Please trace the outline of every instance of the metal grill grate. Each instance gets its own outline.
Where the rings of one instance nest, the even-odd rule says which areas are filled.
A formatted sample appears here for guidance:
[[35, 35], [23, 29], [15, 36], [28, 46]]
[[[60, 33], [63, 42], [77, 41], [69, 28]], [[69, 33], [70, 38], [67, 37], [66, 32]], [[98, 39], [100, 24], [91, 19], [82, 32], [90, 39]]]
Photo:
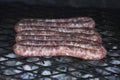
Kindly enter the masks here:
[[[120, 80], [120, 40], [120, 34], [119, 29], [120, 25], [119, 22], [120, 16], [120, 12], [116, 10], [109, 10], [103, 9], [105, 10], [98, 9], [100, 10], [94, 9], [84, 9], [64, 8], [53, 8], [33, 6], [17, 5], [14, 5], [10, 6], [1, 6], [0, 11], [0, 39], [0, 80], [51, 80]], [[60, 57], [62, 56], [56, 57], [22, 57], [18, 56], [13, 53], [12, 47], [15, 42], [15, 38], [14, 40], [15, 34], [14, 27], [16, 23], [20, 20], [24, 18], [40, 17], [41, 18], [49, 18], [70, 17], [74, 17], [77, 16], [89, 16], [93, 18], [96, 22], [96, 30], [102, 35], [103, 39], [103, 44], [106, 48], [108, 52], [106, 58], [101, 60], [95, 61], [91, 61], [70, 57]]]

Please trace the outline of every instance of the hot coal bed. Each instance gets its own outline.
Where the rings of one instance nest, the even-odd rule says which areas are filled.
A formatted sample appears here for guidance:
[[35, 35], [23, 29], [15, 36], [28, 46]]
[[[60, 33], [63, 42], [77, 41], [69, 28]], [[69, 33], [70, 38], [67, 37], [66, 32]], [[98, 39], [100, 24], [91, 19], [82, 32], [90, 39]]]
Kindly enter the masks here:
[[[116, 9], [95, 9], [83, 8], [85, 9], [80, 8], [74, 9], [76, 8], [59, 8], [47, 7], [19, 5], [10, 5], [8, 6], [1, 6], [0, 9], [0, 80], [120, 80], [120, 32], [119, 27], [120, 29], [120, 10]], [[103, 39], [103, 43], [104, 47], [108, 50], [106, 58], [99, 60], [85, 60], [77, 58], [71, 57], [64, 57], [60, 56], [56, 57], [21, 57], [17, 55], [13, 52], [12, 48], [15, 43], [15, 33], [16, 35], [14, 28], [15, 24], [20, 20], [24, 18], [62, 18], [77, 17], [80, 16], [86, 16], [91, 17], [95, 20], [96, 24], [96, 29], [101, 35]]]

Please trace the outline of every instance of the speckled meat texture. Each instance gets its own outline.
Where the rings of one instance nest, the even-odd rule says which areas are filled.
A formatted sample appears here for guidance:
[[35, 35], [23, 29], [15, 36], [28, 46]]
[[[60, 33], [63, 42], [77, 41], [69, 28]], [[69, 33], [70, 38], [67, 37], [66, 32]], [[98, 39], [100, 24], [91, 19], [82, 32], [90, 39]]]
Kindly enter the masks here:
[[[13, 48], [15, 53], [21, 56], [71, 56], [80, 58], [85, 59], [94, 60], [98, 60], [104, 58], [106, 55], [106, 51], [104, 47], [102, 45], [102, 40], [100, 34], [95, 31], [94, 29], [95, 28], [90, 26], [92, 25], [84, 26], [85, 25], [91, 23], [89, 22], [94, 22], [92, 18], [82, 17], [78, 17], [80, 18], [59, 19], [24, 19], [19, 22], [16, 26], [15, 29], [17, 33], [16, 36], [16, 43]], [[71, 24], [75, 24], [82, 23], [82, 25], [76, 26]], [[96, 24], [94, 23], [91, 24], [95, 24], [93, 25], [91, 26], [94, 26]], [[40, 24], [45, 24], [43, 25]], [[51, 24], [48, 24], [49, 23]]]
[[76, 34], [78, 33], [68, 33], [68, 34], [56, 32], [42, 31], [35, 31], [31, 30], [29, 31], [22, 31], [18, 33], [17, 32], [16, 38], [16, 42], [18, 42], [22, 40], [68, 40], [79, 41], [81, 39], [91, 41], [89, 40], [95, 41], [99, 43], [102, 43], [102, 40], [99, 34], [98, 33], [92, 34], [88, 34], [80, 33]]
[[48, 41], [47, 42], [41, 41], [42, 42], [36, 41], [22, 41], [24, 42], [20, 42], [14, 45], [14, 49], [15, 53], [16, 53], [21, 56], [71, 56], [80, 58], [94, 60], [98, 60], [104, 58], [106, 54], [106, 50], [99, 44], [88, 44], [88, 42], [86, 43], [85, 41], [85, 43], [81, 41], [82, 42], [68, 42], [68, 41], [66, 42], [62, 41], [64, 42], [60, 41], [62, 42], [55, 41], [57, 42], [53, 41], [50, 41], [52, 42]]
[[92, 18], [88, 17], [75, 17], [73, 18], [66, 18], [62, 19], [64, 18], [54, 19], [24, 19], [20, 21], [20, 23], [29, 22], [37, 22], [35, 21], [40, 22], [75, 22], [73, 23], [78, 22], [82, 22], [93, 21], [94, 23], [94, 20]]
[[77, 17], [79, 18], [75, 18], [63, 19], [24, 19], [20, 21], [21, 22], [16, 25], [17, 26], [24, 26], [22, 25], [27, 26], [31, 26], [29, 25], [36, 26], [53, 26], [64, 27], [62, 26], [67, 27], [74, 27], [72, 26], [77, 27], [85, 27], [94, 28], [95, 27], [95, 23], [93, 19], [88, 17]]
[[15, 28], [16, 32], [18, 32], [26, 30], [42, 30], [40, 31], [45, 30], [56, 31], [60, 32], [69, 33], [79, 33], [92, 34], [96, 33], [94, 29], [87, 28], [83, 27], [79, 28], [80, 27], [73, 27], [75, 26], [71, 27], [63, 27], [65, 26], [61, 27], [55, 26], [57, 27], [51, 26], [16, 26]]

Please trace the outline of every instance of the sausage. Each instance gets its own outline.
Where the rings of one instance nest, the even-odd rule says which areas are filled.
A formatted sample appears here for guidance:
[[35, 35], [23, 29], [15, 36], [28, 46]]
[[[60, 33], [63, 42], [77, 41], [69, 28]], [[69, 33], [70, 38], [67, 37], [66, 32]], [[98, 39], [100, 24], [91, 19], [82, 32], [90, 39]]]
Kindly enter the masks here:
[[88, 48], [93, 49], [95, 49], [100, 47], [101, 45], [101, 44], [93, 42], [94, 41], [89, 41], [85, 40], [87, 41], [83, 40], [76, 41], [66, 40], [68, 41], [64, 40], [65, 41], [61, 40], [24, 40], [17, 43], [24, 45], [37, 46], [69, 46], [80, 47], [90, 49]]
[[92, 35], [99, 35], [96, 31], [92, 30], [83, 29], [79, 30], [80, 29], [76, 30], [78, 29], [75, 30], [71, 29], [72, 30], [63, 29], [54, 30], [56, 29], [51, 30], [49, 29], [44, 30], [46, 29], [42, 30], [44, 29], [38, 30], [40, 29], [36, 30], [25, 30], [18, 32], [18, 34], [25, 35], [30, 35], [28, 34], [32, 35], [36, 35], [34, 34], [39, 35], [43, 34], [43, 35], [47, 34], [51, 35], [56, 34], [62, 34], [60, 35], [65, 34], [69, 34], [70, 35], [74, 34], [79, 35], [79, 34]]
[[[80, 38], [90, 40], [96, 41], [100, 43], [102, 42], [101, 36], [96, 32], [95, 34], [90, 34], [76, 33], [70, 33], [62, 32], [54, 31], [56, 32], [51, 31], [47, 31], [41, 30], [43, 31], [35, 30], [25, 30], [27, 31], [22, 31], [17, 33], [16, 40], [17, 41], [19, 41], [23, 39], [32, 39], [32, 36], [37, 39], [39, 39], [42, 35], [42, 39], [43, 37], [44, 39], [48, 37], [45, 36], [49, 36], [49, 39], [51, 36], [51, 39], [53, 35], [53, 39], [55, 35], [56, 36], [61, 37], [59, 36], [63, 37], [63, 36], [67, 38], [71, 38], [75, 39], [73, 38], [79, 39]], [[27, 36], [24, 36], [25, 35]]]
[[92, 18], [88, 17], [76, 17], [72, 18], [61, 18], [57, 19], [59, 18], [55, 19], [40, 19], [38, 18], [34, 19], [36, 18], [32, 19], [24, 19], [20, 21], [21, 23], [28, 22], [36, 22], [34, 21], [41, 22], [45, 22], [43, 21], [48, 22], [83, 22], [94, 21]]
[[[102, 43], [102, 40], [100, 36], [98, 35], [90, 35], [82, 34], [73, 36], [69, 36], [69, 34], [67, 35], [58, 35], [60, 34], [56, 35], [58, 34], [48, 35], [50, 34], [42, 35], [20, 35], [23, 33], [18, 33], [20, 34], [17, 34], [16, 38], [16, 42], [18, 42], [22, 40], [68, 40], [77, 41], [82, 40], [93, 41], [98, 43]], [[25, 32], [25, 34], [26, 34], [26, 33]], [[66, 37], [67, 37], [67, 38], [66, 39]]]
[[47, 31], [45, 30], [54, 31], [60, 32], [73, 33], [79, 33], [92, 34], [96, 33], [97, 32], [93, 29], [86, 28], [82, 28], [68, 27], [70, 28], [66, 27], [59, 27], [45, 26], [16, 26], [15, 28], [16, 32], [18, 32], [26, 30], [42, 30]]
[[[55, 44], [54, 42], [52, 43], [46, 43], [52, 46], [50, 46], [46, 45], [48, 46], [43, 45], [43, 44], [41, 41], [42, 44], [37, 45], [37, 41], [36, 43], [27, 41], [25, 42], [21, 42], [20, 44], [20, 42], [15, 44], [13, 48], [15, 53], [21, 56], [69, 56], [76, 57], [84, 59], [94, 60], [98, 60], [104, 58], [106, 54], [106, 50], [101, 46], [97, 46], [97, 48], [93, 48], [95, 47], [92, 45], [87, 46], [89, 43], [85, 45], [86, 44], [81, 44], [80, 42], [79, 46], [80, 44], [79, 48], [78, 45], [76, 48], [76, 45], [71, 44], [71, 46], [67, 45], [66, 46], [64, 45], [59, 45], [61, 46], [56, 45], [52, 45], [50, 44]], [[38, 46], [35, 46], [36, 45]]]
[[16, 26], [25, 26], [23, 25], [28, 26], [56, 26], [63, 27], [64, 26], [71, 27], [75, 26], [73, 27], [81, 27], [94, 28], [95, 27], [95, 23], [93, 19], [85, 17], [86, 18], [81, 17], [83, 18], [78, 17], [80, 18], [67, 19], [63, 20], [65, 19], [25, 19], [20, 21]]
[[82, 23], [84, 22], [75, 23], [63, 22], [65, 23], [59, 22], [54, 22], [56, 23], [52, 22], [34, 22], [30, 23], [28, 22], [26, 23], [20, 23], [16, 26], [25, 26], [23, 25], [28, 26], [57, 26], [62, 27], [60, 26], [65, 26], [74, 27], [72, 26], [76, 27], [80, 27], [93, 28], [94, 27], [94, 23], [92, 22]]

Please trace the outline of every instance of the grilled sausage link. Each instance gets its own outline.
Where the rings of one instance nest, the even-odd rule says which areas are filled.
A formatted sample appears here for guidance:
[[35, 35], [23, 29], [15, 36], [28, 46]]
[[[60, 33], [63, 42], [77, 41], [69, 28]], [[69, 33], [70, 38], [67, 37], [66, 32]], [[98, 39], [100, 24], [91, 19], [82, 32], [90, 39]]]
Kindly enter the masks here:
[[[93, 44], [89, 45], [84, 43], [77, 44], [72, 42], [71, 43], [69, 42], [65, 43], [67, 42], [59, 43], [59, 45], [55, 42], [43, 42], [31, 41], [33, 42], [29, 41], [24, 42], [26, 41], [19, 43], [15, 44], [13, 48], [14, 48], [14, 52], [19, 55], [22, 56], [71, 56], [85, 59], [94, 60], [103, 59], [101, 58], [105, 57], [106, 53], [106, 51], [101, 45], [99, 46], [94, 44], [93, 46]], [[66, 45], [61, 45], [64, 44]]]
[[79, 33], [92, 34], [96, 33], [97, 32], [93, 29], [86, 28], [82, 28], [68, 27], [60, 27], [46, 26], [16, 26], [15, 28], [16, 32], [18, 32], [26, 30], [42, 30], [47, 31], [45, 30], [54, 31], [62, 32], [69, 33]]
[[95, 27], [95, 23], [93, 19], [92, 18], [84, 17], [78, 17], [80, 18], [76, 18], [62, 19], [24, 19], [19, 22], [16, 26], [24, 26], [24, 25], [28, 26], [32, 25], [33, 26], [61, 26], [59, 27], [68, 26], [66, 27], [70, 26], [68, 27], [74, 27], [72, 26], [77, 27], [83, 27], [94, 28]]
[[65, 41], [61, 40], [26, 40], [18, 42], [20, 44], [24, 45], [28, 45], [32, 46], [30, 45], [35, 46], [69, 46], [80, 47], [90, 49], [88, 48], [93, 49], [95, 49], [102, 46], [101, 45], [101, 44], [93, 42], [94, 41], [90, 41], [86, 40], [87, 41], [83, 40], [76, 41], [66, 40], [68, 41], [64, 40]]
[[73, 23], [78, 22], [85, 22], [94, 21], [92, 18], [88, 17], [76, 17], [72, 18], [66, 18], [52, 19], [38, 19], [40, 18], [34, 19], [24, 19], [20, 21], [20, 23], [29, 22], [37, 22], [35, 21], [40, 22], [75, 22]]
[[[51, 31], [47, 30], [49, 31], [41, 30], [42, 31], [36, 30], [25, 30], [27, 31], [22, 31], [17, 33], [16, 40], [16, 42], [26, 39], [24, 40], [29, 39], [31, 40], [32, 39], [40, 40], [38, 39], [54, 39], [58, 38], [56, 39], [64, 38], [73, 39], [71, 38], [79, 40], [80, 39], [84, 39], [96, 41], [100, 43], [102, 42], [101, 36], [96, 32], [87, 30], [81, 30], [81, 33], [75, 32], [76, 33], [72, 33], [68, 32], [70, 33], [55, 31]], [[84, 33], [87, 32], [86, 34]]]
[[[16, 42], [18, 42], [24, 40], [70, 40], [74, 41], [85, 40], [97, 42], [97, 43], [101, 43], [102, 41], [101, 37], [97, 35], [88, 35], [82, 34], [73, 36], [65, 35], [67, 36], [62, 35], [64, 36], [60, 35], [55, 34], [57, 35], [54, 34], [54, 35], [45, 34], [47, 35], [21, 35], [21, 33], [19, 33], [16, 37]], [[66, 37], [67, 37], [67, 38], [66, 39]]]

